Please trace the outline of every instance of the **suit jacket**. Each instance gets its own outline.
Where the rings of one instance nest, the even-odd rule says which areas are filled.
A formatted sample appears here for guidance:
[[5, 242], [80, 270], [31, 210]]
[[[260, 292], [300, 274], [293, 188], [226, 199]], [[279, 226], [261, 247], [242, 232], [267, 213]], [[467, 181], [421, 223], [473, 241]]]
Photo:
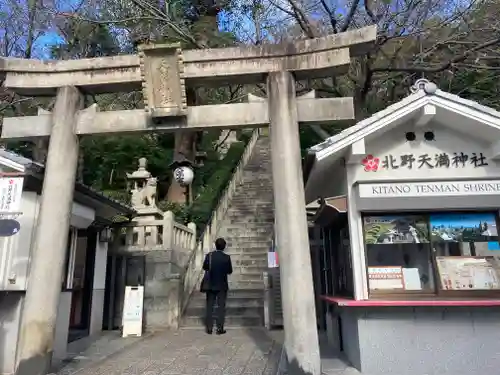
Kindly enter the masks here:
[[203, 266], [203, 270], [209, 272], [210, 284], [210, 291], [228, 291], [228, 276], [233, 272], [232, 265], [230, 256], [226, 254], [222, 251], [216, 250], [206, 255]]

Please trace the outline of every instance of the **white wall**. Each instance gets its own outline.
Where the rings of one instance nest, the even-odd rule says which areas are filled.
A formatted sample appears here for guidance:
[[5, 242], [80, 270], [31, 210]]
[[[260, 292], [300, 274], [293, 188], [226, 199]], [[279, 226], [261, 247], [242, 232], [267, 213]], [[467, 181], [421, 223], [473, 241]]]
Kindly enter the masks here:
[[70, 222], [70, 225], [77, 228], [82, 229], [88, 228], [92, 223], [95, 219], [95, 210], [91, 208], [87, 207], [73, 201], [72, 208], [72, 214]]
[[64, 291], [66, 292], [61, 292], [59, 302], [57, 314], [54, 344], [53, 361], [57, 363], [57, 362], [65, 359], [67, 354], [68, 335], [71, 310], [72, 292], [70, 291]]
[[96, 242], [95, 266], [94, 271], [93, 290], [91, 312], [90, 335], [96, 334], [102, 330], [104, 306], [105, 285], [106, 279], [106, 272], [108, 248], [108, 243], [99, 241], [99, 235]]
[[[380, 159], [379, 169], [375, 172], [364, 172], [364, 166], [360, 163], [348, 165], [353, 174], [351, 183], [364, 181], [411, 180], [454, 179], [485, 178], [500, 177], [499, 163], [491, 160], [492, 155], [489, 150], [489, 145], [474, 138], [473, 134], [467, 136], [438, 125], [428, 127], [434, 130], [435, 141], [423, 141], [423, 130], [416, 130], [417, 141], [407, 142], [405, 138], [405, 131], [413, 129], [401, 127], [384, 134], [380, 137], [370, 141], [365, 140], [366, 144], [366, 155], [370, 154]], [[417, 159], [418, 155], [427, 154], [431, 157], [433, 162], [436, 154], [446, 153], [452, 157], [454, 153], [461, 153], [468, 154], [469, 158], [465, 167], [431, 168], [423, 167], [419, 169], [416, 160], [412, 169], [403, 167], [393, 170], [388, 170], [381, 168], [382, 162], [386, 156], [393, 155], [399, 164], [402, 155], [411, 154]], [[488, 166], [475, 168], [470, 161], [472, 153], [482, 154], [487, 158]]]
[[24, 294], [18, 293], [0, 292], [0, 374], [13, 374], [15, 370], [15, 363], [17, 351], [17, 346], [18, 336], [20, 333], [20, 323]]
[[4, 238], [0, 238], [0, 290], [21, 291], [26, 290], [31, 247], [34, 234], [35, 224], [38, 214], [38, 195], [34, 192], [23, 192], [20, 210], [24, 213], [16, 219], [20, 225], [20, 231], [16, 235]]

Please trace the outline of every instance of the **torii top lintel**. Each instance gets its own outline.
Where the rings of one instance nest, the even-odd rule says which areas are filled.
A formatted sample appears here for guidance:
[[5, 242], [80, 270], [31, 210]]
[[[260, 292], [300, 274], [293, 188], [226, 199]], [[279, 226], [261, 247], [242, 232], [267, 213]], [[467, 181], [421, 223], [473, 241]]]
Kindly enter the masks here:
[[[58, 87], [69, 86], [76, 86], [88, 93], [101, 93], [118, 92], [139, 89], [148, 81], [149, 72], [158, 72], [166, 78], [159, 84], [163, 90], [166, 84], [180, 86], [171, 88], [170, 93], [183, 92], [183, 85], [193, 86], [221, 82], [225, 84], [263, 82], [267, 73], [274, 71], [292, 71], [299, 79], [303, 77], [316, 78], [324, 77], [345, 72], [350, 62], [350, 57], [362, 54], [375, 42], [377, 30], [375, 25], [315, 39], [302, 40], [292, 43], [272, 45], [181, 51], [179, 46], [150, 46], [142, 49], [139, 55], [129, 55], [65, 61], [47, 61], [11, 58], [0, 58], [0, 76], [5, 74], [5, 87], [25, 95], [54, 95]], [[183, 97], [177, 98], [163, 98], [163, 101], [183, 101]], [[155, 107], [160, 107], [157, 102]]]

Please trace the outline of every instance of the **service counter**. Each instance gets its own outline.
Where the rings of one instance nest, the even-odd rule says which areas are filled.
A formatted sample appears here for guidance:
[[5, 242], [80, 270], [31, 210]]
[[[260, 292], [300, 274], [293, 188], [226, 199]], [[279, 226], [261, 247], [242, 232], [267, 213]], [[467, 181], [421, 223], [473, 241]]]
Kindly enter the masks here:
[[342, 349], [350, 363], [364, 374], [371, 375], [444, 375], [498, 374], [500, 366], [500, 299], [462, 300], [373, 300], [361, 301], [323, 296], [324, 300], [334, 308], [330, 309], [329, 317], [332, 321], [331, 327], [339, 327], [340, 332], [329, 332], [329, 340], [340, 335], [342, 343]]

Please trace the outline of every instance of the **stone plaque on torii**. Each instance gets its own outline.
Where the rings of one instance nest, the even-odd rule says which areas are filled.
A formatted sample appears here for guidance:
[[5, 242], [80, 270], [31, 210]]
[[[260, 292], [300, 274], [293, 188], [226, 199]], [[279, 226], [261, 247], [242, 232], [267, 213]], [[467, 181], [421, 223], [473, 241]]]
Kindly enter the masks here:
[[[65, 255], [69, 222], [78, 157], [78, 136], [89, 134], [124, 134], [136, 132], [245, 128], [270, 126], [271, 152], [277, 241], [280, 245], [280, 265], [286, 350], [290, 373], [320, 375], [321, 371], [316, 323], [315, 304], [302, 174], [298, 125], [354, 120], [353, 98], [314, 98], [313, 92], [296, 99], [295, 79], [328, 77], [345, 73], [349, 67], [350, 57], [365, 53], [376, 40], [376, 26], [361, 29], [310, 40], [302, 40], [291, 44], [182, 51], [178, 45], [142, 46], [139, 55], [50, 62], [19, 59], [0, 59], [0, 75], [5, 75], [5, 86], [23, 95], [57, 95], [54, 112], [15, 118], [4, 118], [2, 139], [27, 139], [50, 137], [40, 210], [32, 254], [29, 285], [26, 295], [19, 350], [18, 374], [36, 375], [45, 372], [53, 344], [53, 335]], [[250, 96], [247, 103], [196, 106], [192, 107], [186, 105], [186, 86], [252, 83], [267, 81], [267, 99]], [[81, 91], [87, 93], [108, 93], [143, 89], [144, 109], [100, 112], [95, 104], [84, 110]]]

